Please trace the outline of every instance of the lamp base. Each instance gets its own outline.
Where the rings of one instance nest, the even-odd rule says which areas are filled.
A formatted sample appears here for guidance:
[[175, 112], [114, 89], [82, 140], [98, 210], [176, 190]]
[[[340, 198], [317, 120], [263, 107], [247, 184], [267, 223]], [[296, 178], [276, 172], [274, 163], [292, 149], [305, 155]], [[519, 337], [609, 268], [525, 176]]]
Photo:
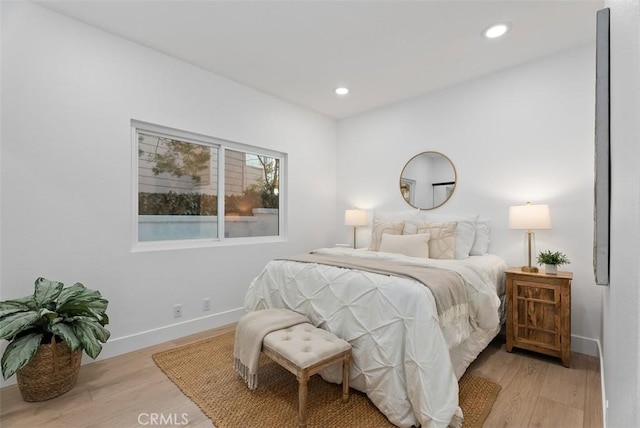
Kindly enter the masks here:
[[535, 273], [539, 272], [539, 269], [536, 267], [526, 266], [522, 266], [521, 269], [521, 271], [526, 272]]

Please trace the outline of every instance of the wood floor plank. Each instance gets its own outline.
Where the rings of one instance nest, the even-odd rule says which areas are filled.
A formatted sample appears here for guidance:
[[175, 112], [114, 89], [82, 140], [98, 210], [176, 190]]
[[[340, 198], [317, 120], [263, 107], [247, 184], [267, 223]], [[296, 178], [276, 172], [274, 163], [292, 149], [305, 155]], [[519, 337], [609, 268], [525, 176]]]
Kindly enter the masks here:
[[[112, 393], [108, 400], [78, 403], [73, 396], [64, 395], [48, 401], [41, 403], [36, 412], [22, 412], [16, 420], [20, 422], [19, 426], [26, 426], [31, 427], [56, 425], [76, 428], [101, 425], [108, 426], [111, 420], [124, 412], [131, 412], [137, 410], [144, 411], [149, 400], [155, 402], [159, 401], [164, 397], [173, 393], [171, 399], [175, 400], [184, 397], [178, 389], [169, 380], [165, 381], [148, 383], [134, 390], [132, 389], [124, 390], [120, 393]], [[3, 415], [2, 422], [4, 427], [5, 420]], [[46, 421], [46, 425], [42, 425], [42, 421]], [[8, 426], [14, 426], [11, 422]]]
[[180, 390], [174, 385], [166, 393], [160, 396], [155, 396], [153, 399], [140, 401], [126, 408], [119, 411], [117, 415], [94, 422], [92, 426], [111, 427], [137, 427], [145, 425], [153, 426], [152, 421], [166, 422], [158, 425], [165, 426], [186, 426], [191, 427], [209, 420], [200, 410], [200, 409], [188, 400], [180, 400], [184, 396]]
[[[170, 413], [169, 410], [173, 407], [171, 403], [178, 403], [187, 398], [171, 381], [163, 382], [153, 382], [134, 391], [130, 390], [125, 391], [121, 394], [113, 394], [108, 401], [94, 401], [85, 409], [79, 408], [74, 411], [51, 417], [47, 420], [69, 427], [79, 428], [86, 427], [105, 427], [138, 426], [137, 417], [143, 413]], [[103, 409], [112, 409], [107, 412]]]
[[489, 345], [467, 369], [470, 373], [493, 381], [499, 384], [508, 368], [513, 362], [516, 357], [516, 354], [506, 352], [506, 348], [505, 344], [498, 341], [493, 341]]
[[530, 420], [529, 427], [542, 428], [583, 428], [583, 411], [567, 405], [540, 396], [536, 401], [536, 404]]
[[587, 359], [587, 378], [585, 388], [584, 422], [584, 428], [599, 427], [603, 425], [602, 392], [601, 385], [600, 361], [597, 358], [589, 356]]
[[585, 390], [587, 375], [587, 356], [581, 354], [573, 353], [571, 359], [571, 367], [569, 368], [563, 366], [559, 360], [557, 364], [550, 364], [548, 369], [546, 378], [542, 389], [540, 395], [551, 400], [582, 410], [584, 409], [585, 397]]
[[548, 363], [527, 355], [518, 355], [504, 374], [500, 382], [502, 388], [498, 399], [484, 424], [489, 427], [523, 427], [527, 426], [533, 412], [535, 404], [545, 379], [548, 368]]
[[2, 395], [2, 412], [0, 418], [0, 425], [5, 426], [14, 426], [17, 421], [21, 421], [26, 415], [35, 417], [41, 420], [53, 415], [54, 416], [77, 409], [91, 404], [91, 397], [86, 388], [82, 385], [78, 385], [62, 396], [54, 398], [50, 400], [39, 402], [26, 402], [22, 399], [17, 385], [12, 385], [7, 393]]
[[[93, 401], [100, 402], [108, 402], [114, 397], [125, 393], [130, 395], [135, 394], [139, 391], [146, 389], [148, 385], [163, 384], [167, 379], [165, 375], [155, 366], [142, 369], [135, 373], [135, 375], [130, 375], [124, 378], [119, 376], [113, 380], [109, 377], [105, 377], [96, 381], [87, 381], [86, 386], [91, 395]], [[140, 381], [144, 378], [144, 382]]]

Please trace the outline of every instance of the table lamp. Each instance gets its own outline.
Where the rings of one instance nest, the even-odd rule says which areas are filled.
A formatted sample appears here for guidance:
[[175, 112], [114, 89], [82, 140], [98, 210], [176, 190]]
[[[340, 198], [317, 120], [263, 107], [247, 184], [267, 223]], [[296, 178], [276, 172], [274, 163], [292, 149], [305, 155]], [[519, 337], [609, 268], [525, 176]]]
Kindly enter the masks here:
[[551, 229], [550, 211], [548, 205], [544, 204], [534, 205], [529, 202], [525, 205], [511, 206], [509, 212], [509, 229], [522, 229], [526, 230], [527, 247], [528, 251], [527, 260], [528, 264], [520, 269], [525, 272], [538, 272], [538, 268], [531, 265], [532, 255], [532, 237], [534, 229]]
[[353, 226], [353, 248], [356, 249], [356, 230], [358, 226], [363, 226], [367, 225], [367, 212], [363, 210], [354, 209], [350, 210], [345, 210], [345, 226]]

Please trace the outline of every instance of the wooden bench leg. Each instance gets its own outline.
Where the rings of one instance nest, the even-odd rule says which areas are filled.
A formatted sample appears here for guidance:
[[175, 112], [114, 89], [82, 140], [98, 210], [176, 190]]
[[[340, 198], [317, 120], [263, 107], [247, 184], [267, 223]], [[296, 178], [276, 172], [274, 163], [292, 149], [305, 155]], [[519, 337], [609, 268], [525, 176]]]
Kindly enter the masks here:
[[343, 402], [347, 402], [349, 399], [349, 382], [350, 362], [351, 358], [350, 354], [346, 354], [343, 363], [343, 377], [342, 381], [343, 387], [343, 391], [342, 398]]
[[304, 369], [299, 372], [297, 377], [299, 382], [299, 428], [306, 428], [307, 424], [307, 389], [309, 377], [308, 370]]

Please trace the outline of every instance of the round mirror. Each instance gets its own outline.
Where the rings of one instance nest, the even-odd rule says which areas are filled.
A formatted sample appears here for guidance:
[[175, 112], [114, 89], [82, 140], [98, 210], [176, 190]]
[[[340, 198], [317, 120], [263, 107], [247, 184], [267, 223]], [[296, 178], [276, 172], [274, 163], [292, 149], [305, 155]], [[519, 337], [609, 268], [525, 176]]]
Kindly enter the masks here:
[[426, 210], [437, 208], [447, 202], [452, 195], [456, 186], [457, 174], [454, 166], [450, 159], [441, 153], [433, 151], [427, 151], [417, 154], [408, 161], [402, 171], [400, 179], [400, 191], [405, 201], [415, 208]]

